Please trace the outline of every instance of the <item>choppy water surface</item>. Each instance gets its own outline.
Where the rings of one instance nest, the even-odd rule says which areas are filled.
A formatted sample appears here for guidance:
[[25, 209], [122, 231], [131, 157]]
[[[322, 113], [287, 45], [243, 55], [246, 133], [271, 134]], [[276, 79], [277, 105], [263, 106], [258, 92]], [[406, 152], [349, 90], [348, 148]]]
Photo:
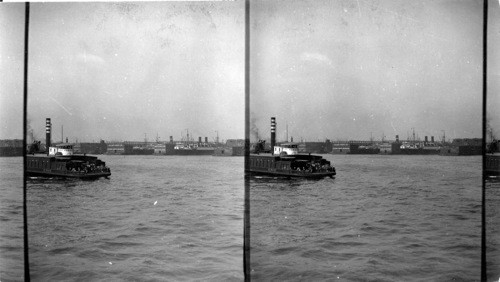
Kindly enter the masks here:
[[486, 219], [486, 223], [485, 227], [486, 233], [486, 264], [488, 281], [499, 281], [500, 275], [500, 178], [486, 180], [485, 187], [485, 197]]
[[94, 181], [66, 180], [30, 180], [27, 187], [30, 267], [31, 277], [35, 280], [122, 280], [126, 281], [151, 280], [243, 280], [243, 157], [222, 158], [209, 156], [99, 156], [112, 168], [111, 178]]
[[23, 239], [23, 157], [0, 157], [0, 281], [24, 281], [24, 265], [23, 254], [24, 250]]
[[253, 279], [280, 280], [299, 280], [310, 281], [327, 279], [345, 281], [409, 281], [414, 280], [431, 281], [478, 281], [480, 277], [481, 249], [481, 157], [407, 156], [375, 155], [371, 156], [345, 155], [324, 155], [337, 169], [336, 179], [310, 180], [293, 180], [266, 178], [250, 178], [251, 235], [251, 270]]

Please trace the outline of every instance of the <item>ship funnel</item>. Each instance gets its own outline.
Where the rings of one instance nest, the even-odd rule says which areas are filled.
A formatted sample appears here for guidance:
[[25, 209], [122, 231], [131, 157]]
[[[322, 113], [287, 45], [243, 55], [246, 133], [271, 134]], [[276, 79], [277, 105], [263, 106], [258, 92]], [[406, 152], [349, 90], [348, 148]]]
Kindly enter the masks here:
[[399, 142], [399, 135], [396, 135], [396, 142]]
[[208, 137], [205, 137], [205, 143], [208, 143]]
[[50, 118], [46, 118], [46, 149], [47, 155], [49, 152], [49, 148], [51, 145], [51, 120]]
[[289, 141], [293, 143], [293, 137], [291, 137], [291, 141]]
[[431, 136], [431, 142], [434, 143], [434, 136]]
[[202, 137], [199, 137], [198, 142], [198, 143], [202, 143]]
[[173, 136], [169, 136], [170, 142], [171, 143], [173, 143]]
[[425, 136], [425, 143], [429, 142], [428, 141], [428, 136]]
[[276, 140], [276, 119], [275, 117], [271, 117], [271, 150], [272, 154], [274, 152], [274, 148]]

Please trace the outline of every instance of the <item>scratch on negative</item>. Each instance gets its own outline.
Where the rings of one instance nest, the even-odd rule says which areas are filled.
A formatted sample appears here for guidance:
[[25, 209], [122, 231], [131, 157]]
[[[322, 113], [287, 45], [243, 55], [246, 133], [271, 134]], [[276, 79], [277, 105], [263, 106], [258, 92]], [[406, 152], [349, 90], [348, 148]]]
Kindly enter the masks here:
[[56, 100], [54, 98], [50, 97], [48, 97], [52, 100], [62, 108], [70, 115], [72, 115], [72, 113], [61, 104]]

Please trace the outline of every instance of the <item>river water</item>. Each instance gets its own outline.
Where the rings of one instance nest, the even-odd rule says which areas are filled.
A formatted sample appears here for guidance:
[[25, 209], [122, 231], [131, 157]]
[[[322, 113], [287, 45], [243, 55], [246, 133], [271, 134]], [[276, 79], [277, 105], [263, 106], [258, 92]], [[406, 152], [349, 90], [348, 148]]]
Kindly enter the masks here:
[[28, 201], [28, 221], [30, 272], [32, 280], [79, 280], [83, 281], [106, 280], [138, 281], [147, 280], [234, 280], [239, 281], [243, 279], [243, 224], [244, 196], [243, 157], [186, 156], [104, 156], [99, 156], [113, 170], [110, 179], [102, 178], [96, 181], [66, 180], [30, 180], [27, 185]]
[[324, 155], [337, 169], [336, 179], [310, 180], [292, 180], [254, 177], [250, 179], [250, 245], [251, 277], [256, 280], [291, 280], [314, 281], [321, 280], [356, 281], [479, 281], [481, 261], [481, 192], [482, 186], [481, 157], [361, 155]]
[[[267, 178], [250, 178], [251, 228], [251, 271], [253, 280], [424, 281], [478, 281], [480, 277], [481, 191], [481, 157], [324, 155], [336, 166], [338, 174], [335, 179], [311, 180], [294, 180]], [[27, 184], [29, 245], [31, 278], [36, 281], [69, 280], [242, 280], [243, 204], [243, 157], [183, 156], [104, 156], [100, 156], [112, 169], [112, 177], [95, 181], [30, 180]], [[23, 281], [22, 196], [22, 158], [0, 158], [0, 281]], [[488, 281], [497, 281], [500, 276], [500, 194], [499, 181], [486, 183], [487, 237], [487, 259]]]
[[486, 223], [485, 227], [486, 233], [486, 264], [488, 281], [499, 281], [500, 275], [500, 178], [488, 179], [485, 183], [485, 197], [486, 219]]
[[24, 250], [23, 239], [23, 157], [0, 157], [0, 281], [24, 281], [24, 265], [23, 254]]

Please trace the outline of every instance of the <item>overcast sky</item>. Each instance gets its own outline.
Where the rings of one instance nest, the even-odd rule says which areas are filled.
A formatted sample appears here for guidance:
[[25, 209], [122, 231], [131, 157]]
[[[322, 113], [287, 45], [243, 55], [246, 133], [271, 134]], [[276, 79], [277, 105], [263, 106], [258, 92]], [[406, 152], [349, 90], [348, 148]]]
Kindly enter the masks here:
[[487, 116], [490, 126], [493, 130], [494, 137], [500, 140], [500, 52], [499, 48], [500, 44], [500, 2], [494, 1], [489, 1], [489, 14], [488, 18], [489, 22], [488, 29], [488, 45], [487, 49], [488, 55], [487, 54], [488, 59], [487, 64], [488, 68], [487, 72], [488, 76], [487, 85]]
[[[69, 141], [128, 140], [144, 140], [146, 134], [150, 142], [159, 134], [161, 140], [167, 140], [171, 134], [177, 140], [186, 135], [186, 129], [196, 140], [199, 135], [213, 140], [218, 133], [221, 138], [244, 138], [244, 2], [173, 2], [127, 3], [35, 3], [31, 4], [29, 47], [29, 83], [28, 118], [36, 136], [44, 140], [45, 117], [52, 117], [54, 140], [61, 140], [61, 124]], [[0, 18], [9, 17], [9, 25], [15, 30], [5, 29], [2, 38], [2, 68], [11, 82], [1, 88], [3, 93], [19, 93], [22, 97], [22, 83], [24, 4], [11, 4], [7, 7], [2, 5]], [[9, 124], [3, 123], [3, 129], [7, 129], [2, 135], [16, 135]], [[21, 70], [20, 76], [3, 67], [4, 63], [12, 68]], [[12, 111], [8, 114], [16, 115], [18, 111]]]
[[440, 140], [444, 129], [447, 138], [472, 137], [482, 137], [482, 34], [483, 28], [482, 1], [459, 1], [455, 0], [437, 1], [369, 1], [365, 0], [343, 1], [288, 1], [251, 1], [251, 111], [253, 127], [258, 128], [260, 134], [269, 136], [269, 118], [276, 115], [278, 126], [278, 136], [284, 139], [286, 123], [288, 123], [289, 135], [298, 140], [302, 138], [312, 141], [331, 139], [370, 139], [371, 135], [380, 141], [382, 134], [393, 140], [396, 134], [405, 139], [412, 129], [423, 139], [426, 134]]
[[[398, 133], [403, 140], [414, 129], [421, 138], [426, 135], [440, 139], [445, 130], [447, 138], [480, 137], [482, 112], [482, 1], [443, 0], [439, 1], [316, 1], [251, 1], [250, 74], [250, 104], [252, 129], [259, 128], [260, 138], [269, 136], [269, 117], [277, 116], [279, 138], [285, 138], [285, 123], [296, 140], [353, 139], [392, 138]], [[52, 117], [54, 140], [60, 140], [62, 124], [69, 141], [116, 140], [143, 140], [145, 132], [150, 141], [158, 135], [165, 141], [171, 134], [177, 139], [189, 129], [192, 136], [215, 137], [217, 130], [223, 139], [243, 137], [244, 79], [244, 1], [232, 2], [66, 3], [35, 3], [31, 4], [29, 63], [29, 93], [28, 118], [36, 136], [43, 141], [45, 117]], [[22, 138], [22, 112], [24, 3], [9, 4], [3, 3], [0, 8], [0, 138]], [[500, 10], [497, 1], [490, 1], [488, 44], [488, 116], [495, 131], [500, 134], [499, 61]]]

